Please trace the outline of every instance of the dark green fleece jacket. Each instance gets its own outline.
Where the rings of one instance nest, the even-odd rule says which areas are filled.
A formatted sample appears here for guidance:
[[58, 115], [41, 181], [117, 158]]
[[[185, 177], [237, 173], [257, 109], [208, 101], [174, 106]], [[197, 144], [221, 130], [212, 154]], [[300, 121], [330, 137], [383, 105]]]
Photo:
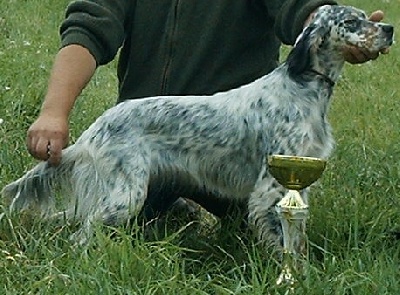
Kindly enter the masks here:
[[81, 0], [70, 4], [60, 30], [63, 47], [72, 44], [79, 44], [87, 48], [93, 55], [99, 65], [109, 63], [121, 48], [118, 66], [119, 90], [119, 100], [141, 97], [163, 95], [210, 94], [236, 87], [252, 81], [277, 67], [280, 43], [293, 44], [309, 14], [319, 6], [326, 4], [336, 4], [330, 0]]

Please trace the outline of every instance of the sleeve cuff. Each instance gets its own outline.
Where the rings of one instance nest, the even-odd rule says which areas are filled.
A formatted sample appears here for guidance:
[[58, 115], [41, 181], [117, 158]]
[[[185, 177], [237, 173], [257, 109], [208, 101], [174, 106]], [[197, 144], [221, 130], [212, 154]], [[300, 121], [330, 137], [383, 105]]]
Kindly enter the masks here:
[[288, 26], [288, 21], [284, 16], [280, 21], [280, 27], [282, 31], [286, 26], [286, 34], [279, 33], [279, 28], [277, 34], [283, 43], [288, 45], [292, 45], [295, 43], [296, 39], [303, 29], [305, 22], [311, 13], [315, 11], [319, 7], [325, 5], [337, 5], [337, 1], [323, 0], [313, 0], [315, 1], [310, 1], [303, 6], [299, 12], [295, 14], [291, 26]]
[[105, 64], [111, 60], [111, 59], [102, 56], [100, 46], [86, 34], [77, 30], [73, 30], [69, 29], [62, 34], [61, 39], [61, 48], [65, 47], [69, 45], [76, 44], [81, 46], [87, 49], [92, 55], [96, 61], [97, 66]]

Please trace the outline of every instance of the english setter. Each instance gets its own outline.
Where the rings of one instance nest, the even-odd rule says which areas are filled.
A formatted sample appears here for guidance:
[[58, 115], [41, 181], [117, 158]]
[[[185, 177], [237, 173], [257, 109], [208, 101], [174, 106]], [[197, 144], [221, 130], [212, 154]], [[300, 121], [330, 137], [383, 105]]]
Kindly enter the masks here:
[[[81, 222], [81, 227], [72, 237], [83, 244], [92, 233], [93, 222], [99, 222], [110, 225], [122, 224], [142, 211], [146, 198], [156, 198], [155, 203], [172, 202], [161, 198], [173, 192], [176, 196], [210, 196], [217, 199], [244, 200], [247, 204], [249, 223], [255, 226], [262, 241], [280, 246], [282, 230], [273, 206], [288, 192], [268, 173], [267, 155], [277, 154], [328, 158], [334, 145], [327, 114], [333, 87], [339, 76], [344, 63], [342, 52], [343, 46], [351, 45], [373, 51], [378, 51], [389, 47], [393, 41], [393, 26], [369, 21], [364, 12], [348, 6], [323, 6], [317, 10], [313, 19], [303, 31], [285, 62], [269, 74], [239, 88], [209, 96], [184, 96], [156, 97], [126, 101], [108, 110], [93, 123], [78, 139], [75, 143], [63, 151], [61, 165], [52, 168], [45, 162], [40, 163], [21, 178], [6, 186], [1, 193], [12, 200], [9, 210], [18, 211], [37, 206], [46, 216], [57, 216]], [[55, 191], [64, 192], [71, 200], [65, 211], [54, 213]], [[306, 191], [301, 194], [307, 204]]]

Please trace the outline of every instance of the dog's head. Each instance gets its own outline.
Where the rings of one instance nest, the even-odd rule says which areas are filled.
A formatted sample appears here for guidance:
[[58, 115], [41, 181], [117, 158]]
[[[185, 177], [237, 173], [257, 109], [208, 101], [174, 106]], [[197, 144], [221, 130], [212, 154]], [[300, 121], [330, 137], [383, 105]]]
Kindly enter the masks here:
[[393, 26], [383, 23], [370, 21], [364, 12], [351, 6], [337, 6], [323, 6], [318, 9], [308, 27], [314, 35], [315, 42], [320, 46], [325, 42], [325, 46], [329, 46], [340, 48], [344, 46], [353, 46], [373, 52], [377, 52], [392, 46], [394, 31]]
[[373, 52], [377, 52], [386, 49], [392, 45], [394, 32], [393, 26], [383, 23], [370, 21], [364, 12], [351, 6], [326, 5], [317, 9], [311, 21], [299, 36], [296, 42], [294, 49], [289, 56], [288, 61], [295, 73], [299, 73], [305, 70], [310, 66], [311, 60], [310, 54], [315, 54], [326, 55], [328, 59], [339, 60], [343, 58], [342, 54], [344, 46], [353, 46]]

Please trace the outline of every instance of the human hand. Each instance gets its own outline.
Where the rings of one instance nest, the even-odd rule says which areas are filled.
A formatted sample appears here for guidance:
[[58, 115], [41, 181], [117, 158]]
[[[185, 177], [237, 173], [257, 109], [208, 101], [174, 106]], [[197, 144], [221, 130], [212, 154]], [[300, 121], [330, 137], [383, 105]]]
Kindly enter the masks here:
[[49, 164], [55, 166], [59, 164], [61, 160], [61, 153], [63, 148], [68, 144], [69, 136], [68, 118], [45, 114], [41, 114], [28, 130], [27, 139], [27, 147], [30, 154], [35, 158], [39, 160], [48, 161]]
[[[354, 46], [346, 46], [343, 51], [343, 54], [346, 61], [352, 64], [357, 64], [366, 62], [370, 60], [374, 60], [378, 57], [380, 53], [385, 54], [389, 53], [389, 49], [386, 49], [379, 52], [372, 52], [365, 49], [361, 49]], [[377, 10], [370, 15], [369, 20], [370, 20], [374, 22], [379, 22], [384, 18], [384, 14], [381, 10]]]

